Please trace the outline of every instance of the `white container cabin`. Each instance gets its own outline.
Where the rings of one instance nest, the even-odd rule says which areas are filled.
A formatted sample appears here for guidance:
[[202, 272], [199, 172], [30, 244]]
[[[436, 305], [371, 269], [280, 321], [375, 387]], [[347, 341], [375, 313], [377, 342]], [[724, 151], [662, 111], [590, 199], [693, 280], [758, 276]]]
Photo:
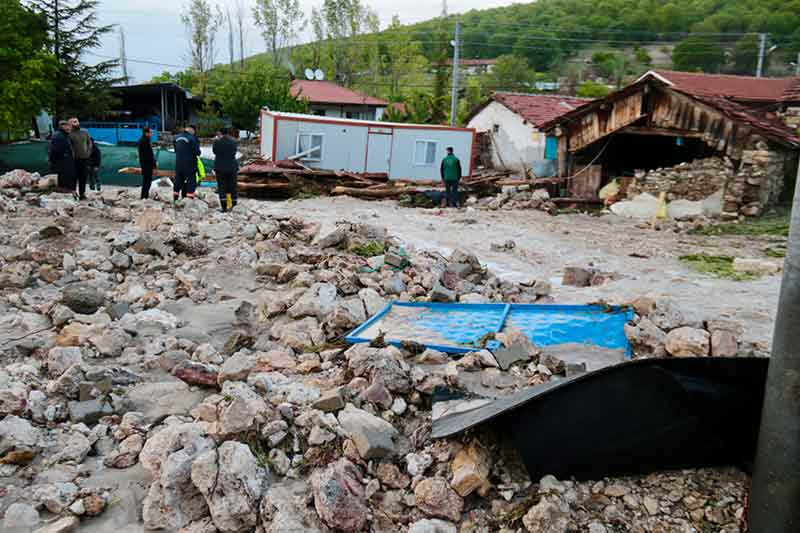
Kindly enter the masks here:
[[390, 179], [440, 180], [440, 165], [448, 147], [453, 147], [454, 153], [460, 160], [464, 177], [472, 174], [472, 150], [476, 133], [474, 129], [431, 125], [378, 122], [269, 111], [265, 109], [261, 113], [260, 136], [260, 151], [262, 158], [274, 161], [294, 159], [311, 168], [331, 170], [344, 170], [356, 173], [387, 173]]

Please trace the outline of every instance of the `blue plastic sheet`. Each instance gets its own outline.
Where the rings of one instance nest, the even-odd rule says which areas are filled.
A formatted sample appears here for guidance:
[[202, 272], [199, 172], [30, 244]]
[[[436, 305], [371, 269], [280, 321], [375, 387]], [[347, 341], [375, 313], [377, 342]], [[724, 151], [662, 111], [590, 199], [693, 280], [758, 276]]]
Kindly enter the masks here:
[[548, 346], [573, 343], [595, 346], [602, 348], [623, 350], [629, 356], [631, 347], [624, 333], [624, 325], [633, 318], [633, 312], [627, 308], [592, 305], [532, 305], [510, 304], [451, 304], [392, 302], [376, 315], [350, 333], [345, 340], [350, 343], [369, 342], [383, 332], [386, 342], [398, 345], [403, 341], [413, 341], [434, 349], [450, 353], [464, 353], [473, 351], [487, 334], [501, 332], [506, 328], [515, 328], [525, 333], [535, 345]]

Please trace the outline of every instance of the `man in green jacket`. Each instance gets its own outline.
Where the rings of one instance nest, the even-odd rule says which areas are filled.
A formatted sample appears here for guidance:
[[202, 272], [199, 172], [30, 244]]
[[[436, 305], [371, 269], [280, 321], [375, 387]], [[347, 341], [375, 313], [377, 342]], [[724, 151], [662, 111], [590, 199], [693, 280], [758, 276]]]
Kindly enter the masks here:
[[459, 207], [459, 184], [462, 174], [461, 164], [458, 158], [454, 155], [452, 147], [448, 147], [446, 156], [442, 161], [440, 170], [442, 179], [445, 186], [445, 196], [448, 207]]

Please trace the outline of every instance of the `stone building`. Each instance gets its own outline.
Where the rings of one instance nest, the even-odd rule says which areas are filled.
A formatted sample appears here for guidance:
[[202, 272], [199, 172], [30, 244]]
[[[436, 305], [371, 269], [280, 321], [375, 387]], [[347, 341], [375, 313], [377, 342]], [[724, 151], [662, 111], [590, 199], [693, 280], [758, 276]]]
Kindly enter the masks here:
[[800, 79], [764, 79], [658, 71], [651, 71], [629, 86], [541, 125], [543, 131], [557, 139], [558, 176], [562, 177], [562, 195], [596, 199], [598, 190], [613, 179], [618, 179], [623, 193], [632, 196], [642, 192], [654, 194], [665, 192], [669, 199], [699, 200], [721, 192], [723, 216], [733, 217], [741, 215], [756, 216], [790, 192], [795, 180], [800, 142], [796, 129], [786, 124], [800, 120]]

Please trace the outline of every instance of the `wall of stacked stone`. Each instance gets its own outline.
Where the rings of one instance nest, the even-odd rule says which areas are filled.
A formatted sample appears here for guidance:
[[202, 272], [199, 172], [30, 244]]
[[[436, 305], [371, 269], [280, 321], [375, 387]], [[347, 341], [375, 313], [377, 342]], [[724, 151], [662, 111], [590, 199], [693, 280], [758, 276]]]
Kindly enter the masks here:
[[800, 107], [788, 107], [784, 112], [780, 114], [785, 124], [791, 128], [796, 130], [800, 128]]
[[731, 219], [740, 215], [759, 216], [767, 207], [777, 203], [782, 193], [786, 171], [792, 159], [792, 154], [776, 146], [771, 146], [762, 138], [753, 135], [742, 155], [738, 169], [732, 160], [726, 157], [715, 157], [700, 159], [672, 167], [638, 172], [628, 191], [628, 198], [647, 192], [657, 197], [660, 192], [666, 192], [668, 201], [683, 199], [695, 201], [704, 199], [724, 189], [723, 214]]

